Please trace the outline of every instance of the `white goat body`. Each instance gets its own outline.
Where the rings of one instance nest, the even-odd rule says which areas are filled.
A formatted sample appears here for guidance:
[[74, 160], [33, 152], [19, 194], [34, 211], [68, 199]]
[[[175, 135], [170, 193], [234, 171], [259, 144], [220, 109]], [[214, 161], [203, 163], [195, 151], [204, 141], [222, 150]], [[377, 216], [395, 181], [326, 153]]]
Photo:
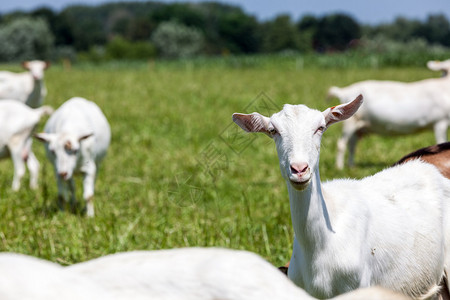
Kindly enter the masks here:
[[[153, 251], [136, 251], [114, 254], [66, 267], [22, 255], [4, 253], [0, 253], [0, 273], [7, 274], [0, 284], [0, 294], [4, 300], [23, 299], [99, 299], [122, 300], [129, 299], [188, 300], [193, 299], [214, 300], [218, 299], [229, 300], [249, 300], [296, 299], [311, 300], [315, 299], [293, 284], [288, 278], [259, 256], [250, 252], [215, 248], [182, 248], [178, 249]], [[345, 300], [362, 299], [369, 300], [382, 299], [403, 300], [407, 298], [388, 290], [377, 288], [370, 288], [343, 295], [338, 299]]]
[[3, 300], [22, 300], [26, 299], [41, 300], [55, 300], [59, 299], [70, 300], [90, 299], [94, 300], [105, 299], [113, 299], [108, 291], [96, 285], [89, 280], [77, 274], [71, 274], [58, 264], [49, 262], [44, 260], [20, 254], [4, 252], [0, 254], [0, 273], [3, 277], [0, 281], [0, 298]]
[[349, 147], [349, 164], [353, 166], [355, 149], [358, 138], [366, 133], [374, 133], [382, 135], [397, 135], [410, 134], [424, 129], [433, 128], [437, 143], [444, 143], [447, 139], [447, 130], [450, 120], [450, 77], [427, 79], [415, 82], [406, 83], [402, 82], [369, 80], [355, 83], [344, 88], [333, 87], [329, 88], [329, 95], [337, 97], [341, 103], [347, 103], [360, 94], [364, 95], [365, 102], [352, 118], [344, 121], [342, 137], [338, 140], [338, 149], [336, 165], [341, 170], [344, 165], [344, 158], [347, 146]]
[[319, 157], [322, 134], [331, 124], [350, 118], [362, 104], [362, 96], [351, 102], [334, 107], [321, 112], [310, 109], [303, 105], [285, 105], [282, 111], [268, 118], [256, 113], [250, 114], [233, 114], [233, 120], [246, 131], [266, 133], [275, 140], [282, 174], [287, 182], [291, 209], [291, 215], [295, 236], [293, 252], [288, 271], [289, 278], [312, 295], [319, 298], [329, 298], [359, 288], [377, 285], [417, 298], [433, 295], [450, 264], [448, 250], [450, 246], [450, 224], [448, 215], [450, 211], [450, 180], [444, 177], [434, 166], [417, 160], [391, 168], [361, 180], [336, 180], [321, 184], [319, 170]]
[[87, 204], [87, 216], [94, 216], [94, 208], [93, 201], [95, 180], [100, 163], [106, 154], [110, 142], [111, 134], [110, 127], [106, 118], [98, 106], [94, 103], [83, 98], [76, 97], [68, 100], [59, 107], [47, 122], [44, 129], [45, 133], [36, 134], [36, 138], [45, 142], [47, 155], [54, 167], [58, 188], [58, 195], [61, 200], [67, 201], [71, 200], [73, 206], [75, 202], [75, 189], [73, 177], [74, 173], [82, 173], [84, 177], [83, 182], [83, 197]]
[[179, 249], [152, 251], [138, 251], [115, 254], [68, 267], [68, 271], [75, 272], [105, 287], [119, 299], [138, 299], [142, 297], [156, 299], [253, 299], [257, 300], [270, 299], [302, 299], [309, 296], [303, 291], [299, 289], [274, 267], [257, 255], [250, 252], [215, 248], [183, 248]]
[[42, 105], [47, 92], [44, 82], [44, 70], [49, 67], [49, 63], [47, 62], [35, 60], [36, 61], [28, 61], [23, 63], [23, 66], [29, 71], [20, 73], [16, 73], [7, 71], [0, 71], [0, 99], [14, 99], [26, 104], [31, 107], [36, 108]]
[[30, 171], [30, 187], [34, 189], [37, 188], [39, 168], [39, 163], [32, 150], [32, 140], [31, 136], [35, 128], [43, 115], [52, 113], [53, 109], [48, 106], [43, 106], [37, 109], [33, 109], [20, 102], [13, 100], [1, 100], [0, 105], [0, 158], [11, 156], [14, 166], [14, 176], [12, 186], [13, 190], [17, 191], [20, 187], [20, 181], [25, 173], [25, 163]]

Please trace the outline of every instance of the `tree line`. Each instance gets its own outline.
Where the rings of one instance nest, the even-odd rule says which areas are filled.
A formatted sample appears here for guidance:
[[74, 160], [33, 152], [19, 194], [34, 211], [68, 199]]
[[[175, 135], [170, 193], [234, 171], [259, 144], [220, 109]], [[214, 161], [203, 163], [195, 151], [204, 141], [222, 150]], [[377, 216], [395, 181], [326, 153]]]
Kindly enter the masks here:
[[416, 49], [415, 45], [444, 49], [450, 48], [450, 24], [444, 14], [431, 15], [424, 21], [414, 20], [398, 17], [393, 23], [376, 25], [361, 25], [351, 16], [339, 13], [322, 16], [306, 15], [295, 21], [288, 15], [279, 15], [269, 21], [260, 21], [237, 6], [214, 2], [192, 3], [173, 3], [149, 2], [110, 3], [96, 6], [74, 5], [57, 12], [47, 7], [43, 7], [29, 12], [17, 11], [0, 16], [0, 61], [9, 61], [35, 58], [50, 59], [83, 57], [87, 59], [146, 59], [156, 57], [188, 57], [198, 55], [225, 55], [229, 54], [339, 52], [360, 47], [373, 51], [388, 51], [394, 47], [405, 47], [409, 49]]

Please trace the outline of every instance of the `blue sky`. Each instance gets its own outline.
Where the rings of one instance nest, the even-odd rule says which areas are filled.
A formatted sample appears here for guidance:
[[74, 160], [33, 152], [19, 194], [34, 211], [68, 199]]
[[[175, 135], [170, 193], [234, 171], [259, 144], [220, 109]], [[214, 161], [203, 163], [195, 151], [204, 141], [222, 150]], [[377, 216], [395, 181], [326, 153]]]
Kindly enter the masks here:
[[[398, 16], [423, 20], [430, 14], [444, 13], [450, 21], [450, 0], [311, 0], [307, 1], [303, 0], [280, 0], [276, 1], [272, 0], [221, 0], [220, 2], [233, 4], [241, 6], [246, 12], [256, 16], [261, 20], [269, 19], [281, 13], [288, 13], [296, 20], [305, 14], [312, 14], [316, 16], [337, 12], [343, 12], [349, 14], [361, 23], [366, 24], [375, 24], [385, 22], [391, 22]], [[0, 9], [0, 13], [10, 12], [18, 9], [28, 11], [39, 7], [46, 6], [58, 10], [72, 4], [83, 4], [94, 5], [107, 2], [116, 2], [118, 1], [95, 0], [1, 0]], [[158, 0], [161, 2], [184, 2], [186, 1]], [[190, 0], [190, 2], [200, 2], [203, 0]]]

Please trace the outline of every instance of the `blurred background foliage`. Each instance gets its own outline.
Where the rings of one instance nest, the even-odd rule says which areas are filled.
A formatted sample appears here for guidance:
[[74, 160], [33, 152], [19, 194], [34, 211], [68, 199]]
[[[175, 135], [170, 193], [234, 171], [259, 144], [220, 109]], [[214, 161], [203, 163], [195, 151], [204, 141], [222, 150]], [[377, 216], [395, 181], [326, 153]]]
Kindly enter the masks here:
[[0, 62], [11, 62], [34, 58], [55, 60], [68, 59], [72, 61], [143, 60], [158, 58], [182, 58], [196, 56], [218, 56], [253, 54], [263, 54], [316, 55], [347, 52], [376, 55], [373, 64], [381, 66], [385, 63], [392, 65], [423, 65], [427, 59], [448, 58], [450, 51], [450, 24], [444, 14], [430, 15], [423, 21], [407, 19], [400, 17], [388, 24], [367, 25], [358, 23], [353, 17], [345, 14], [334, 14], [321, 16], [305, 15], [298, 20], [294, 20], [288, 15], [279, 15], [272, 19], [262, 21], [247, 13], [237, 6], [213, 2], [193, 3], [168, 3], [150, 2], [119, 2], [95, 6], [77, 5], [69, 6], [61, 11], [57, 11], [44, 7], [28, 12], [18, 11], [0, 15]]

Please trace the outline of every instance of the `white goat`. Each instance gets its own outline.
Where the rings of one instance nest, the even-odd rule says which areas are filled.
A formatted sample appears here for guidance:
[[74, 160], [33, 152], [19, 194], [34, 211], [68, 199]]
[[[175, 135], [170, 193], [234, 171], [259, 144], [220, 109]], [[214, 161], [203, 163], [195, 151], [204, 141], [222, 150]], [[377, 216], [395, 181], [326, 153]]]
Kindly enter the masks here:
[[7, 71], [0, 71], [0, 99], [13, 99], [21, 101], [31, 107], [36, 108], [42, 105], [47, 92], [44, 82], [44, 70], [50, 66], [49, 62], [36, 60], [32, 61], [27, 61], [22, 64], [25, 69], [29, 70], [29, 72], [16, 73]]
[[40, 140], [46, 142], [46, 148], [47, 156], [53, 164], [58, 187], [58, 197], [60, 201], [70, 201], [73, 207], [75, 204], [75, 187], [73, 177], [74, 173], [79, 172], [83, 173], [84, 177], [83, 182], [83, 197], [86, 202], [87, 216], [91, 217], [94, 216], [94, 206], [93, 201], [95, 181], [100, 162], [106, 154], [110, 141], [111, 134], [110, 127], [106, 118], [98, 106], [94, 103], [83, 98], [76, 97], [68, 100], [56, 110], [54, 114], [50, 117], [45, 126], [45, 133], [41, 133], [34, 135]]
[[[162, 299], [178, 300], [201, 299], [208, 300], [221, 299], [226, 300], [239, 299], [246, 300], [299, 299], [310, 300], [314, 299], [303, 290], [297, 287], [273, 266], [259, 256], [250, 252], [235, 250], [215, 248], [183, 248], [179, 249], [152, 251], [136, 251], [115, 254], [67, 267], [66, 271], [78, 274], [82, 277], [109, 291], [117, 299]], [[401, 295], [379, 288], [374, 288], [367, 290], [361, 290], [343, 296], [342, 300], [359, 299], [405, 299]]]
[[429, 61], [427, 62], [427, 66], [430, 70], [437, 71], [441, 71], [442, 73], [442, 77], [443, 77], [447, 76], [450, 70], [450, 59], [443, 61]]
[[[344, 158], [348, 144], [349, 150], [348, 162], [351, 167], [354, 163], [354, 154], [358, 138], [367, 133], [374, 133], [382, 135], [395, 135], [410, 134], [424, 129], [433, 128], [437, 143], [447, 142], [447, 130], [450, 120], [450, 75], [445, 77], [428, 79], [409, 83], [390, 81], [379, 81], [371, 80], [358, 82], [343, 88], [331, 87], [328, 92], [329, 96], [338, 97], [341, 103], [347, 103], [360, 94], [364, 96], [365, 102], [355, 115], [343, 123], [343, 131], [337, 145], [336, 167], [340, 169], [344, 168]], [[436, 70], [445, 70], [447, 63], [430, 62], [427, 64]]]
[[303, 105], [285, 105], [283, 110], [268, 118], [257, 113], [249, 114], [233, 114], [233, 120], [247, 132], [263, 132], [274, 139], [279, 157], [281, 173], [287, 183], [290, 201], [291, 215], [295, 236], [293, 251], [287, 275], [298, 285], [314, 296], [320, 298], [332, 297], [357, 288], [378, 285], [417, 298], [433, 294], [444, 275], [444, 265], [447, 271], [450, 265], [448, 249], [450, 249], [450, 224], [448, 215], [450, 211], [450, 182], [432, 165], [419, 161], [414, 161], [388, 169], [361, 180], [336, 180], [321, 184], [319, 170], [319, 157], [322, 134], [331, 124], [350, 118], [362, 104], [361, 95], [352, 102], [329, 108], [323, 112], [311, 109]]
[[[66, 267], [62, 267], [57, 264], [25, 255], [10, 253], [0, 253], [0, 274], [5, 274], [0, 282], [0, 294], [2, 300], [43, 299], [47, 300], [68, 299], [79, 299], [138, 300], [142, 299], [173, 300], [270, 300], [274, 299], [311, 300], [315, 299], [296, 286], [284, 275], [258, 255], [249, 252], [214, 248], [185, 248], [180, 249], [153, 251], [138, 251], [115, 254]], [[406, 296], [378, 287], [355, 291], [338, 297], [339, 300], [408, 300]]]
[[53, 109], [48, 106], [42, 106], [41, 108], [33, 109], [20, 102], [13, 100], [1, 100], [0, 105], [0, 159], [11, 156], [14, 166], [14, 175], [12, 185], [12, 190], [17, 191], [20, 187], [20, 182], [26, 171], [25, 164], [26, 164], [30, 173], [30, 186], [33, 190], [37, 188], [39, 168], [39, 163], [32, 150], [32, 140], [31, 135], [43, 115], [52, 113]]
[[114, 299], [106, 290], [87, 279], [81, 276], [68, 272], [58, 264], [20, 254], [10, 253], [0, 253], [0, 273], [3, 277], [0, 281], [0, 298], [3, 300], [21, 300], [25, 299], [42, 300], [55, 300], [59, 299], [70, 300], [90, 299], [94, 300], [105, 299]]

